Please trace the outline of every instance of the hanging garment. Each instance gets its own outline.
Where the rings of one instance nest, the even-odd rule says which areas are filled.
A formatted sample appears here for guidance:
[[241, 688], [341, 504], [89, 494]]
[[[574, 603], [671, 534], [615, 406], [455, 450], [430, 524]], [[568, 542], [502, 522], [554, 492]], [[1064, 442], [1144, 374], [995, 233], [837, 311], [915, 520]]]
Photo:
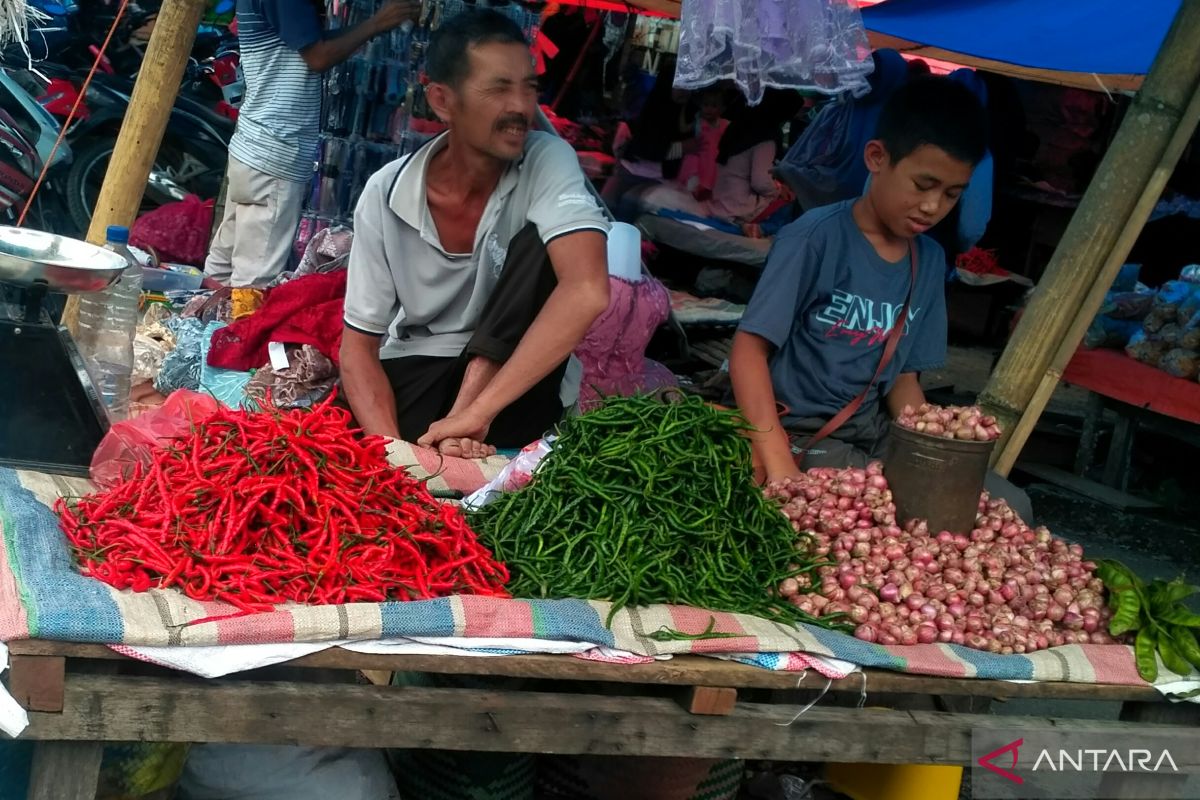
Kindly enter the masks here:
[[870, 49], [857, 5], [843, 0], [686, 0], [682, 6], [676, 88], [697, 89], [725, 79], [734, 81], [752, 106], [761, 102], [766, 87], [816, 91], [827, 94], [864, 91], [871, 66]]

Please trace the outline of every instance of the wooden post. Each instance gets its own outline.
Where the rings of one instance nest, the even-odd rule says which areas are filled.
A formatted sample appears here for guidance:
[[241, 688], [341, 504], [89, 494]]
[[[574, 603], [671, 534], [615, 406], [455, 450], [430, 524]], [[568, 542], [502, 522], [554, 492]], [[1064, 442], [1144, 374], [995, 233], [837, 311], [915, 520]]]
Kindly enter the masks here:
[[[999, 472], [1006, 474], [1049, 398], [1062, 370], [1055, 368], [1056, 353], [1072, 353], [1133, 244], [1176, 161], [1196, 122], [1189, 109], [1200, 83], [1200, 0], [1182, 0], [1178, 13], [1143, 84], [1071, 220], [1023, 316], [978, 402], [999, 419], [1006, 432], [992, 459]], [[1019, 420], [1021, 436], [1012, 436]]]
[[[86, 239], [94, 244], [104, 244], [107, 227], [111, 225], [131, 226], [137, 215], [147, 183], [172, 111], [205, 7], [205, 0], [164, 0], [161, 6], [95, 208]], [[78, 297], [70, 297], [63, 315], [63, 323], [74, 333], [78, 317]]]
[[1033, 431], [1037, 421], [1050, 399], [1057, 384], [1099, 308], [1112, 282], [1136, 241], [1173, 171], [1175, 164], [1188, 144], [1200, 118], [1200, 82], [1198, 82], [1191, 99], [1164, 152], [1162, 160], [1150, 177], [1112, 251], [1102, 266], [1099, 277], [1091, 286], [1052, 357], [1021, 417], [998, 449], [993, 466], [999, 474], [1007, 475], [1015, 464], [1021, 450]]

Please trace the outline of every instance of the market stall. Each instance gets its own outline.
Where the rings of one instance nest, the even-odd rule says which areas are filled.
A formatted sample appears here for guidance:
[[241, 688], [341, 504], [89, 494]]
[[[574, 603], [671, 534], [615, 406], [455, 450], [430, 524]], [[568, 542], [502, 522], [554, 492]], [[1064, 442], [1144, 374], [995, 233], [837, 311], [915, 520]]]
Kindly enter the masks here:
[[[101, 741], [255, 742], [263, 743], [636, 756], [737, 757], [873, 764], [972, 765], [971, 734], [982, 729], [1035, 735], [1067, 726], [1149, 747], [1169, 736], [1180, 772], [1196, 771], [1198, 706], [1168, 704], [1146, 687], [923, 677], [873, 670], [843, 678], [776, 672], [694, 656], [638, 665], [602, 664], [564, 656], [510, 656], [499, 658], [370, 655], [331, 649], [290, 662], [308, 672], [336, 670], [345, 678], [338, 684], [308, 682], [195, 681], [133, 663], [102, 646], [31, 642], [13, 644], [13, 681], [22, 681], [31, 720], [29, 735], [40, 740], [38, 779], [32, 797], [62, 800], [91, 800]], [[980, 708], [979, 699], [1019, 698], [1124, 703], [1123, 721], [998, 716], [953, 709]], [[524, 691], [399, 688], [354, 682], [362, 670], [427, 672], [534, 679]], [[871, 697], [886, 692], [902, 710], [882, 710]], [[804, 712], [805, 705], [820, 693], [825, 702]], [[602, 695], [589, 687], [598, 683], [616, 687]], [[869, 708], [856, 708], [865, 685]]]
[[[1117, 699], [1163, 723], [1189, 724], [1196, 707], [1153, 701], [1195, 690], [1198, 675], [1167, 652], [1148, 685], [1128, 645], [1114, 644], [1105, 629], [1115, 612], [1099, 604], [1095, 566], [1044, 530], [1026, 529], [1002, 503], [984, 504], [971, 537], [931, 536], [920, 522], [899, 527], [881, 470], [817, 470], [764, 496], [753, 484], [731, 415], [694, 400], [670, 403], [634, 398], [608, 403], [568, 424], [524, 489], [485, 492], [492, 502], [465, 517], [451, 506], [438, 507], [405, 472], [385, 465], [377, 442], [354, 443], [335, 432], [345, 421], [329, 407], [255, 414], [217, 410], [196, 423], [191, 436], [140, 448], [153, 464], [104, 477], [101, 491], [79, 479], [8, 469], [0, 471], [0, 596], [13, 659], [9, 687], [30, 714], [28, 735], [42, 741], [34, 768], [36, 797], [87, 798], [101, 742], [122, 740], [260, 742], [552, 753], [735, 757], [958, 765], [970, 763], [969, 732], [985, 729], [1039, 731], [1069, 724], [1061, 719], [1005, 719], [952, 712], [952, 696]], [[514, 690], [422, 689], [350, 684], [351, 676], [403, 670], [621, 684], [627, 688], [602, 695], [533, 684]], [[989, 576], [1004, 576], [989, 559], [1046, 558], [1045, 601], [1008, 578], [974, 611], [957, 610], [950, 587], [965, 579], [973, 546]], [[412, 561], [363, 542], [375, 492], [385, 485], [401, 486], [409, 534], [430, 570], [423, 579]], [[282, 662], [344, 671], [343, 683], [255, 682], [231, 674]], [[358, 535], [339, 522], [341, 485], [362, 501]], [[971, 411], [929, 410], [904, 421], [929, 428], [928, 419], [970, 419]], [[904, 695], [896, 712], [859, 709], [884, 692]], [[650, 466], [671, 431], [682, 460]], [[303, 518], [316, 522], [291, 542], [268, 543]], [[869, 525], [846, 539], [840, 505]], [[1128, 720], [1083, 726], [1113, 737], [1131, 729]], [[356, 580], [353, 565], [368, 557], [386, 559]], [[909, 622], [871, 621], [886, 605]], [[969, 428], [984, 447], [991, 423], [983, 419]], [[1044, 621], [1026, 631], [1010, 608]], [[921, 576], [945, 568], [942, 590]], [[1103, 573], [1115, 597], [1124, 573]], [[197, 684], [179, 672], [226, 678]], [[1190, 754], [1176, 761], [1181, 770], [1200, 769]], [[210, 518], [220, 496], [231, 517]], [[877, 572], [911, 560], [914, 572]], [[372, 535], [386, 537], [406, 528], [386, 524]], [[345, 555], [322, 566], [326, 546]], [[726, 527], [734, 518], [746, 525], [734, 538]], [[676, 504], [681, 492], [695, 493], [696, 502]], [[301, 497], [290, 486], [320, 485]], [[833, 629], [860, 622], [853, 636]], [[649, 492], [639, 470], [661, 486]], [[885, 564], [869, 555], [876, 539]], [[762, 697], [764, 688], [793, 693]]]
[[1063, 376], [1065, 382], [1086, 389], [1090, 394], [1075, 471], [1081, 475], [1092, 465], [1105, 411], [1109, 409], [1118, 415], [1105, 462], [1104, 483], [1122, 490], [1128, 488], [1129, 468], [1139, 422], [1164, 417], [1194, 426], [1200, 424], [1200, 384], [1170, 375], [1149, 365], [1138, 362], [1119, 351], [1103, 349], [1080, 349], [1069, 362]]

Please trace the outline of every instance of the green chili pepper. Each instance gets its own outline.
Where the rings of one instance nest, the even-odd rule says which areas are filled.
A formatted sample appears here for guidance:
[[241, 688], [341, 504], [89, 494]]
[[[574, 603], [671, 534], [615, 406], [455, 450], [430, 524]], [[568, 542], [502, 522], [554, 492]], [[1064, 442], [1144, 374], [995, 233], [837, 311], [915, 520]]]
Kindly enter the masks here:
[[611, 600], [614, 614], [628, 604], [673, 603], [756, 615], [787, 623], [813, 620], [769, 593], [787, 577], [819, 567], [776, 504], [764, 497], [754, 480], [746, 423], [736, 412], [715, 409], [696, 398], [674, 393], [669, 406], [647, 397], [611, 398], [594, 411], [562, 422], [556, 443], [527, 488], [501, 497], [471, 516], [472, 526], [511, 569], [509, 588], [517, 596], [580, 597]]

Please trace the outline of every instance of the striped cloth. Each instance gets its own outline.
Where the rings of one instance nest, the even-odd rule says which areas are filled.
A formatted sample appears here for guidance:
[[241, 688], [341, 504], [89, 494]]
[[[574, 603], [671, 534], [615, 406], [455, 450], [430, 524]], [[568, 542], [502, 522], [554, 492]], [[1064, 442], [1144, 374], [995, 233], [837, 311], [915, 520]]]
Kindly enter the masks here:
[[[153, 590], [143, 593], [121, 592], [77, 573], [50, 505], [59, 494], [78, 496], [91, 488], [85, 481], [0, 467], [0, 641], [26, 638], [148, 646], [188, 646], [387, 639], [407, 637], [489, 637], [585, 642], [649, 657], [691, 653], [726, 657], [774, 670], [803, 670], [817, 666], [805, 654], [840, 659], [858, 665], [933, 676], [1141, 685], [1129, 646], [1071, 645], [1027, 655], [1001, 656], [947, 644], [883, 647], [809, 625], [789, 626], [749, 616], [677, 606], [655, 606], [624, 609], [605, 627], [609, 603], [578, 600], [504, 600], [463, 596], [421, 602], [319, 606], [288, 605], [268, 613], [189, 625], [192, 620], [234, 613], [234, 608], [222, 603], [191, 601], [175, 590]], [[738, 634], [716, 639], [657, 641], [650, 636], [665, 629], [697, 635], [711, 625], [716, 632]], [[1160, 666], [1160, 685], [1184, 683]]]

